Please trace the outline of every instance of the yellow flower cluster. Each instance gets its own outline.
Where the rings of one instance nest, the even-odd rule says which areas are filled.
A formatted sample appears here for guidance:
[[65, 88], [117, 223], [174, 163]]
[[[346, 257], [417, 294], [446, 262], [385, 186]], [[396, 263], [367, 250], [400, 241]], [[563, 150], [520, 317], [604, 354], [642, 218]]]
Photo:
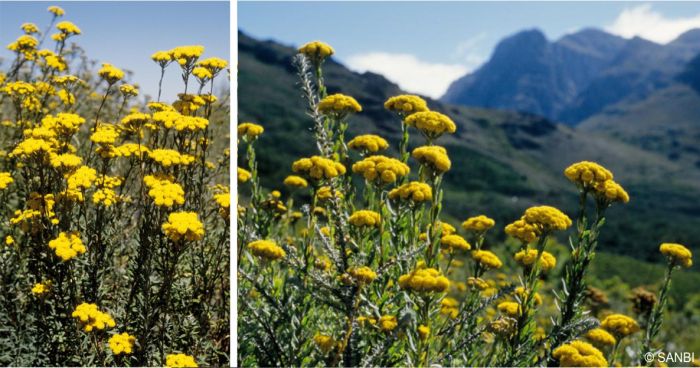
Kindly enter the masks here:
[[592, 345], [579, 340], [576, 340], [569, 343], [561, 345], [553, 351], [553, 357], [559, 361], [561, 367], [608, 367], [608, 363], [602, 352], [597, 349]]
[[54, 250], [57, 256], [61, 258], [63, 261], [67, 261], [77, 256], [86, 252], [86, 248], [77, 233], [70, 233], [60, 232], [58, 237], [50, 241], [49, 242], [49, 248]]
[[90, 188], [97, 178], [96, 170], [87, 166], [82, 166], [67, 177], [67, 185], [69, 189], [86, 189]]
[[507, 316], [513, 318], [517, 318], [522, 312], [522, 310], [519, 303], [515, 302], [507, 301], [506, 302], [502, 302], [497, 305], [498, 311]]
[[351, 149], [357, 150], [362, 153], [375, 153], [381, 150], [384, 150], [388, 148], [388, 142], [383, 138], [377, 135], [366, 134], [358, 136], [349, 141], [347, 145]]
[[286, 257], [286, 252], [279, 246], [275, 242], [268, 240], [256, 240], [248, 244], [248, 248], [254, 255], [264, 259], [272, 261]]
[[304, 188], [308, 186], [308, 185], [307, 181], [303, 178], [299, 176], [293, 175], [289, 175], [291, 176], [288, 176], [284, 179], [283, 184], [291, 187], [300, 188]]
[[124, 333], [112, 335], [108, 341], [108, 345], [110, 349], [114, 355], [127, 354], [127, 355], [132, 353], [135, 342], [135, 337], [132, 336], [125, 332]]
[[97, 144], [106, 145], [113, 145], [119, 136], [116, 126], [109, 124], [100, 124], [96, 129], [94, 133], [90, 136], [90, 140]]
[[169, 368], [185, 368], [198, 367], [194, 357], [185, 354], [180, 353], [176, 354], [168, 354], [166, 357], [166, 361], [165, 366]]
[[538, 230], [535, 226], [528, 223], [522, 218], [517, 220], [510, 224], [505, 227], [505, 233], [520, 240], [525, 243], [529, 243], [537, 239], [538, 235]]
[[540, 232], [540, 234], [554, 230], [565, 230], [572, 225], [572, 221], [568, 216], [556, 208], [549, 206], [537, 206], [535, 207], [531, 207], [526, 210], [522, 219], [527, 223], [531, 224], [537, 227]]
[[206, 69], [212, 74], [212, 78], [217, 75], [220, 71], [224, 69], [228, 66], [228, 62], [223, 59], [215, 57], [212, 57], [205, 59], [198, 62], [197, 65]]
[[358, 210], [351, 214], [348, 220], [351, 224], [357, 227], [378, 227], [381, 221], [381, 217], [379, 213], [373, 211], [367, 210]]
[[43, 118], [41, 122], [43, 127], [55, 131], [59, 135], [68, 137], [76, 133], [85, 121], [85, 119], [77, 114], [69, 113], [58, 113], [56, 116], [48, 115]]
[[323, 353], [327, 353], [331, 351], [335, 347], [336, 343], [332, 336], [317, 333], [313, 338], [314, 342], [319, 348]]
[[565, 176], [571, 181], [584, 188], [589, 189], [594, 188], [601, 183], [613, 179], [613, 174], [607, 169], [597, 163], [586, 161], [575, 163], [566, 168], [564, 172]]
[[176, 61], [183, 67], [191, 67], [196, 61], [204, 52], [204, 46], [198, 45], [189, 45], [185, 46], [180, 46], [176, 47], [169, 51], [171, 58]]
[[48, 282], [44, 283], [37, 283], [32, 287], [31, 291], [34, 295], [39, 296], [43, 295], [49, 292], [50, 288], [50, 284]]
[[61, 8], [57, 6], [49, 6], [47, 10], [51, 13], [56, 17], [57, 17], [61, 16], [65, 14], [65, 11]]
[[15, 52], [19, 54], [23, 54], [26, 59], [31, 60], [35, 58], [34, 53], [38, 44], [38, 40], [30, 35], [23, 35], [19, 37], [13, 42], [6, 47], [10, 50]]
[[377, 275], [372, 269], [366, 266], [361, 267], [353, 268], [347, 272], [355, 279], [357, 283], [362, 284], [367, 284], [371, 283], [375, 278], [376, 280]]
[[203, 98], [198, 95], [180, 93], [178, 96], [178, 100], [173, 103], [173, 108], [182, 114], [189, 115], [198, 109], [206, 104], [206, 102]]
[[604, 198], [608, 203], [617, 202], [628, 203], [630, 198], [628, 194], [621, 185], [612, 180], [608, 180], [599, 184], [595, 186], [596, 193], [599, 198]]
[[[527, 250], [522, 250], [516, 253], [514, 257], [517, 263], [524, 267], [530, 267], [534, 265], [537, 260], [538, 255], [538, 251], [535, 249], [525, 249]], [[553, 269], [556, 265], [556, 259], [550, 252], [543, 251], [542, 255], [540, 259], [540, 266], [542, 271], [547, 272]]]
[[252, 174], [248, 171], [239, 167], [238, 169], [237, 167], [237, 180], [242, 183], [244, 183], [250, 180], [252, 176]]
[[149, 189], [148, 195], [154, 199], [154, 203], [158, 206], [161, 206], [169, 208], [175, 205], [183, 205], [185, 200], [184, 196], [185, 194], [183, 189], [180, 185], [169, 180], [163, 177], [151, 175], [144, 176], [144, 182]]
[[692, 253], [689, 249], [684, 246], [680, 244], [672, 243], [664, 243], [660, 245], [660, 252], [668, 257], [669, 261], [676, 265], [680, 265], [687, 268], [692, 266]]
[[337, 190], [333, 191], [331, 187], [327, 186], [322, 186], [324, 187], [320, 187], [316, 193], [316, 198], [320, 201], [325, 201], [330, 199], [333, 198], [334, 193], [336, 198], [343, 199], [344, 197], [343, 193]]
[[352, 165], [352, 172], [363, 175], [365, 179], [378, 185], [393, 183], [399, 178], [408, 175], [410, 168], [405, 164], [399, 160], [379, 155], [367, 157]]
[[425, 100], [418, 96], [412, 95], [397, 95], [389, 98], [384, 104], [384, 106], [387, 110], [392, 111], [402, 116], [408, 116], [415, 113], [428, 111], [427, 104]]
[[137, 88], [135, 86], [128, 84], [124, 84], [119, 87], [119, 91], [121, 92], [123, 96], [137, 96], [139, 92]]
[[500, 268], [502, 265], [501, 261], [493, 252], [485, 250], [476, 250], [472, 252], [472, 258], [476, 261], [483, 266], [487, 268], [494, 269]]
[[439, 270], [432, 268], [425, 268], [425, 265], [420, 261], [415, 270], [408, 274], [401, 275], [398, 281], [399, 285], [402, 289], [406, 289], [418, 292], [443, 292], [447, 290], [450, 284], [449, 279], [441, 274]]
[[120, 69], [108, 63], [103, 63], [101, 68], [98, 72], [98, 75], [110, 84], [110, 85], [116, 83], [124, 77], [124, 72]]
[[432, 201], [432, 188], [427, 184], [420, 182], [414, 181], [402, 185], [396, 188], [391, 190], [388, 195], [390, 199], [396, 199], [409, 200], [415, 202]]
[[599, 348], [602, 348], [608, 346], [612, 346], [616, 344], [617, 339], [607, 331], [601, 328], [596, 328], [587, 332], [585, 336], [591, 343]]
[[453, 319], [457, 317], [459, 313], [459, 302], [455, 299], [450, 297], [446, 297], [441, 301], [440, 312], [441, 314]]
[[613, 334], [618, 339], [632, 334], [640, 330], [639, 326], [635, 320], [627, 316], [620, 314], [611, 314], [603, 319], [601, 323], [601, 327], [607, 331]]
[[430, 329], [428, 326], [424, 325], [420, 325], [417, 329], [418, 334], [420, 339], [422, 340], [426, 340], [430, 335]]
[[469, 218], [462, 223], [462, 228], [468, 231], [483, 232], [491, 228], [495, 225], [495, 221], [489, 217], [482, 215]]
[[66, 35], [77, 35], [81, 34], [81, 30], [74, 24], [72, 22], [66, 21], [62, 21], [56, 24], [56, 28], [61, 32]]
[[96, 304], [90, 303], [82, 303], [76, 307], [71, 316], [78, 319], [84, 326], [84, 332], [92, 332], [94, 329], [101, 330], [114, 327], [116, 323], [108, 313], [99, 310]]
[[335, 117], [336, 119], [340, 119], [347, 115], [347, 114], [361, 112], [362, 108], [358, 102], [352, 97], [341, 94], [333, 94], [322, 99], [318, 104], [318, 110], [323, 114]]
[[0, 172], [0, 190], [6, 189], [10, 184], [14, 182], [14, 180], [9, 172]]
[[150, 158], [157, 162], [166, 168], [175, 165], [188, 165], [194, 162], [194, 156], [186, 154], [182, 154], [175, 150], [167, 149], [156, 149], [148, 152]]
[[457, 250], [467, 250], [471, 249], [471, 245], [461, 236], [454, 234], [449, 234], [451, 235], [446, 235], [441, 238], [440, 242], [442, 249]]
[[147, 114], [138, 112], [134, 112], [125, 116], [121, 121], [121, 127], [128, 132], [133, 133], [138, 133], [142, 126], [144, 126], [149, 120], [151, 115]]
[[161, 226], [163, 231], [173, 242], [178, 242], [184, 239], [188, 241], [196, 241], [202, 239], [205, 232], [203, 224], [199, 221], [197, 212], [186, 212], [176, 212], [169, 214], [168, 221]]
[[425, 136], [430, 139], [435, 139], [446, 133], [454, 133], [456, 130], [456, 124], [447, 116], [438, 112], [432, 111], [424, 111], [412, 114], [405, 119], [405, 123], [409, 126], [414, 127], [420, 131]]
[[305, 55], [315, 63], [318, 64], [323, 61], [327, 58], [334, 54], [334, 49], [329, 45], [323, 42], [319, 41], [312, 41], [301, 46], [298, 50], [298, 52]]
[[311, 156], [313, 157], [299, 159], [292, 164], [292, 171], [296, 173], [302, 173], [313, 179], [319, 180], [326, 179], [330, 179], [346, 173], [346, 169], [345, 166], [338, 162], [319, 156]]
[[36, 89], [32, 84], [22, 81], [17, 81], [15, 82], [11, 82], [6, 84], [3, 88], [3, 92], [12, 97], [19, 97], [26, 96], [30, 95], [34, 93]]
[[35, 23], [23, 23], [20, 28], [27, 34], [39, 33], [39, 30]]
[[451, 167], [451, 162], [444, 147], [438, 146], [422, 146], [413, 150], [412, 154], [413, 158], [420, 162], [423, 165], [428, 167], [438, 174], [448, 171]]
[[389, 332], [394, 330], [398, 325], [398, 321], [396, 317], [397, 316], [389, 315], [385, 315], [381, 317], [380, 316], [379, 323], [378, 321], [381, 330], [385, 332]]

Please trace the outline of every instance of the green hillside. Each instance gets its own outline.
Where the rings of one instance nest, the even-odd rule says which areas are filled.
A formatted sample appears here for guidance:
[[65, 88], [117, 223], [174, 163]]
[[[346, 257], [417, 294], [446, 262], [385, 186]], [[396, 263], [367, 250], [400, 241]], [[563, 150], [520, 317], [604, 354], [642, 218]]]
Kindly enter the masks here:
[[[663, 241], [681, 242], [697, 247], [700, 234], [697, 219], [700, 215], [700, 169], [649, 150], [645, 150], [598, 132], [581, 131], [532, 115], [450, 105], [428, 99], [430, 108], [448, 114], [458, 126], [457, 133], [442, 139], [453, 161], [453, 167], [445, 176], [448, 201], [445, 210], [456, 222], [483, 212], [495, 218], [501, 226], [513, 221], [527, 207], [534, 204], [548, 204], [560, 207], [572, 215], [576, 204], [575, 188], [562, 175], [564, 168], [575, 161], [592, 160], [609, 167], [633, 197], [629, 205], [613, 207], [601, 239], [601, 249], [642, 259], [659, 260], [658, 244]], [[257, 41], [239, 32], [239, 121], [256, 121], [267, 129], [257, 144], [260, 169], [264, 187], [284, 190], [280, 181], [291, 172], [291, 161], [315, 151], [310, 131], [311, 120], [306, 116], [291, 58], [295, 50], [272, 42]], [[398, 87], [379, 75], [368, 73], [358, 74], [331, 60], [327, 62], [324, 71], [329, 93], [340, 92], [356, 97], [364, 111], [351, 119], [348, 138], [360, 133], [374, 132], [386, 137], [395, 148], [400, 132], [400, 122], [391, 114], [383, 109], [383, 102], [390, 96], [401, 93]]]

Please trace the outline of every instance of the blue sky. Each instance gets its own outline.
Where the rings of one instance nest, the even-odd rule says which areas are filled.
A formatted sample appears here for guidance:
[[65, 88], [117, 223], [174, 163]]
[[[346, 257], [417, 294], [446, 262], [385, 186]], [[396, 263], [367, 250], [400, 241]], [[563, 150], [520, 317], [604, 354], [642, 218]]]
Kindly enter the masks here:
[[[133, 81], [141, 86], [141, 92], [156, 96], [160, 68], [149, 59], [153, 52], [181, 45], [200, 44], [205, 46], [204, 57], [214, 56], [229, 59], [230, 42], [229, 3], [225, 2], [26, 2], [10, 2], [0, 1], [0, 57], [4, 58], [2, 69], [8, 69], [14, 55], [4, 47], [21, 35], [20, 24], [33, 21], [43, 31], [49, 24], [52, 15], [45, 10], [50, 5], [58, 5], [67, 12], [60, 20], [72, 21], [82, 30], [82, 34], [71, 39], [85, 49], [89, 57], [101, 63], [106, 62], [134, 72]], [[163, 96], [165, 100], [172, 100], [182, 89], [182, 82], [177, 65], [171, 65], [166, 72]], [[49, 38], [44, 46], [53, 50], [53, 42]]]
[[369, 70], [383, 74], [407, 90], [436, 97], [442, 94], [451, 81], [477, 67], [486, 60], [499, 40], [520, 30], [535, 28], [542, 30], [550, 40], [555, 40], [568, 33], [588, 27], [600, 28], [627, 38], [637, 35], [660, 43], [666, 43], [687, 29], [700, 28], [700, 3], [680, 2], [456, 2], [238, 2], [238, 28], [256, 38], [272, 39], [295, 46], [311, 40], [321, 39], [335, 47], [337, 59], [358, 71]]

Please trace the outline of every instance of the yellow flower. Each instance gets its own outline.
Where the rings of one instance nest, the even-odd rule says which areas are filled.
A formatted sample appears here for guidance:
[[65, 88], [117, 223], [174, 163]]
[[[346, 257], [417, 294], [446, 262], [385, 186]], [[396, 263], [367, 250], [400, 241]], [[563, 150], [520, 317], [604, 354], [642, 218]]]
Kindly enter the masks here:
[[539, 235], [555, 230], [565, 230], [572, 225], [571, 219], [565, 214], [556, 208], [549, 206], [537, 206], [535, 207], [531, 207], [526, 210], [522, 219], [529, 224], [534, 225], [537, 229]]
[[136, 143], [125, 143], [115, 148], [118, 154], [118, 155], [122, 157], [130, 157], [132, 156], [141, 158], [144, 154], [148, 154], [150, 151], [146, 146]]
[[505, 233], [520, 240], [525, 243], [529, 243], [533, 241], [538, 238], [538, 230], [535, 226], [528, 223], [524, 219], [519, 219], [510, 224], [505, 227]]
[[423, 135], [429, 139], [435, 139], [446, 133], [454, 133], [456, 130], [456, 124], [447, 116], [438, 112], [430, 111], [424, 111], [412, 114], [405, 119], [405, 123], [409, 126], [417, 128]]
[[628, 194], [621, 185], [612, 180], [607, 180], [600, 183], [595, 186], [595, 189], [597, 197], [609, 203], [616, 202], [628, 203], [630, 198]]
[[6, 189], [10, 184], [14, 182], [14, 180], [9, 172], [0, 172], [0, 190]]
[[77, 256], [86, 252], [86, 248], [83, 243], [78, 234], [74, 232], [70, 233], [61, 232], [56, 239], [49, 241], [49, 248], [54, 250], [57, 256], [61, 258], [63, 261], [67, 261]]
[[[525, 250], [522, 250], [516, 253], [514, 257], [516, 262], [521, 265], [525, 267], [530, 267], [535, 264], [538, 256], [538, 251], [535, 249], [529, 249]], [[540, 266], [542, 271], [546, 272], [552, 270], [556, 265], [556, 259], [550, 252], [543, 251], [542, 255], [540, 259]]]
[[424, 264], [419, 264], [414, 271], [408, 274], [401, 275], [398, 280], [399, 286], [403, 289], [407, 289], [419, 292], [443, 292], [447, 290], [450, 284], [449, 280], [441, 274], [439, 270], [432, 268], [424, 268]]
[[135, 342], [135, 337], [132, 336], [125, 332], [124, 333], [112, 335], [108, 341], [108, 345], [110, 349], [114, 355], [127, 354], [127, 355], [132, 353]]
[[137, 96], [139, 92], [137, 88], [135, 86], [128, 84], [124, 84], [119, 87], [119, 91], [121, 92], [123, 96], [127, 97], [128, 96]]
[[316, 180], [329, 179], [345, 174], [346, 170], [345, 166], [338, 162], [319, 156], [313, 156], [309, 158], [303, 158], [294, 162], [292, 166], [292, 171], [296, 173], [304, 173], [309, 177]]
[[356, 268], [352, 268], [347, 272], [360, 284], [368, 284], [372, 282], [378, 275], [370, 268], [366, 266]]
[[61, 16], [65, 14], [65, 11], [61, 8], [57, 6], [49, 6], [47, 10], [51, 13], [56, 17], [57, 17]]
[[318, 109], [322, 114], [332, 116], [339, 120], [351, 113], [361, 112], [362, 108], [358, 102], [352, 97], [341, 94], [333, 94], [322, 99], [318, 104]]
[[462, 223], [462, 228], [468, 231], [483, 232], [491, 228], [495, 225], [495, 221], [489, 217], [482, 215], [469, 218]]
[[278, 246], [275, 242], [268, 240], [257, 240], [249, 243], [248, 246], [249, 250], [255, 255], [266, 260], [272, 261], [280, 259], [286, 257], [286, 253], [282, 247]]
[[110, 84], [110, 85], [115, 83], [120, 80], [124, 77], [124, 72], [120, 69], [108, 63], [103, 63], [102, 68], [98, 71], [98, 75]]
[[348, 142], [348, 148], [356, 150], [363, 153], [375, 153], [381, 150], [384, 150], [388, 148], [388, 142], [383, 138], [377, 135], [366, 134], [368, 135], [363, 135], [357, 136]]
[[238, 169], [237, 167], [237, 178], [239, 182], [244, 183], [251, 179], [252, 175], [249, 171], [246, 170], [239, 167]]
[[325, 355], [335, 347], [336, 343], [332, 336], [317, 333], [313, 338], [314, 342]]
[[20, 28], [27, 34], [39, 33], [39, 30], [35, 23], [23, 23]]
[[19, 37], [13, 42], [7, 46], [8, 49], [24, 56], [28, 60], [35, 60], [35, 52], [38, 45], [38, 40], [30, 35], [23, 35]]
[[417, 330], [420, 339], [422, 340], [426, 340], [430, 335], [430, 329], [428, 326], [424, 325], [420, 325]]
[[31, 84], [23, 81], [17, 81], [15, 82], [9, 82], [3, 87], [2, 91], [10, 96], [15, 98], [28, 96], [36, 92], [35, 86]]
[[228, 66], [228, 62], [223, 59], [215, 57], [212, 57], [205, 59], [198, 62], [197, 65], [207, 69], [212, 75], [212, 77], [216, 76], [220, 71], [224, 69]]
[[459, 304], [457, 300], [453, 298], [449, 297], [445, 297], [441, 302], [441, 306], [440, 311], [441, 314], [453, 319], [457, 317], [459, 313]]
[[497, 269], [501, 267], [502, 263], [500, 259], [493, 253], [489, 251], [485, 250], [476, 250], [472, 252], [472, 258], [478, 262], [478, 263], [487, 268], [493, 269]]
[[[527, 297], [526, 290], [524, 287], [520, 286], [515, 289], [514, 294], [518, 297], [521, 302]], [[533, 303], [535, 307], [541, 305], [543, 301], [541, 296], [539, 293], [535, 292], [532, 296]]]
[[5, 238], [5, 244], [9, 246], [13, 245], [15, 242], [14, 238], [10, 235], [7, 235]]
[[440, 243], [442, 248], [451, 250], [455, 249], [462, 250], [467, 250], [471, 249], [471, 245], [461, 236], [454, 234], [446, 235], [441, 238]]
[[690, 250], [684, 246], [680, 244], [672, 243], [664, 243], [660, 245], [660, 252], [666, 256], [669, 260], [671, 262], [676, 265], [680, 265], [687, 268], [692, 266], [692, 254]]
[[95, 191], [93, 195], [93, 203], [100, 205], [104, 205], [105, 207], [109, 207], [116, 203], [118, 199], [115, 191], [109, 188], [100, 188]]
[[488, 289], [490, 286], [487, 281], [481, 278], [469, 277], [467, 280], [467, 285], [475, 289], [482, 290], [482, 291]]
[[86, 189], [90, 188], [97, 178], [96, 170], [87, 166], [82, 166], [67, 177], [67, 185], [69, 189]]
[[199, 95], [187, 94], [182, 93], [178, 95], [178, 100], [173, 103], [173, 108], [177, 111], [183, 114], [188, 115], [195, 111], [206, 104], [206, 102]]
[[161, 206], [169, 208], [175, 205], [180, 205], [184, 204], [185, 198], [184, 199], [185, 193], [182, 187], [178, 184], [171, 181], [166, 178], [159, 177], [152, 175], [148, 175], [143, 178], [144, 182], [149, 189], [148, 195], [153, 199], [156, 206]]
[[322, 202], [330, 199], [334, 196], [332, 195], [335, 194], [335, 197], [340, 199], [344, 198], [344, 197], [343, 193], [337, 190], [333, 191], [330, 186], [322, 186], [324, 187], [320, 187], [316, 193], [316, 199]]
[[20, 142], [13, 150], [10, 154], [10, 157], [18, 156], [23, 157], [29, 157], [35, 154], [41, 156], [49, 154], [53, 152], [54, 148], [51, 143], [43, 139], [27, 138]]
[[564, 344], [560, 346], [553, 351], [553, 357], [559, 361], [560, 367], [608, 367], [608, 363], [602, 352], [597, 349], [592, 345], [579, 340], [575, 340], [570, 343]]
[[82, 303], [76, 307], [71, 316], [78, 319], [84, 326], [84, 332], [92, 332], [94, 329], [101, 330], [114, 327], [116, 323], [109, 314], [99, 310], [96, 304], [90, 303]]
[[33, 286], [31, 290], [32, 294], [36, 295], [37, 296], [41, 296], [49, 292], [50, 288], [50, 283], [46, 282], [44, 283], [37, 283]]
[[183, 240], [192, 241], [201, 240], [203, 237], [205, 232], [203, 224], [199, 220], [196, 212], [186, 212], [176, 212], [169, 214], [168, 221], [162, 225], [162, 230], [172, 241], [177, 242]]
[[399, 178], [408, 175], [410, 168], [405, 164], [399, 160], [379, 155], [366, 158], [352, 165], [352, 172], [363, 175], [365, 179], [378, 185], [393, 183]]
[[184, 165], [186, 166], [194, 162], [195, 157], [187, 154], [182, 154], [177, 151], [169, 149], [156, 149], [152, 150], [148, 153], [150, 158], [157, 162], [166, 168], [175, 165]]
[[607, 346], [614, 346], [616, 342], [615, 337], [605, 330], [601, 328], [596, 328], [587, 332], [585, 336], [591, 343], [599, 348], [603, 348]]
[[451, 162], [444, 147], [438, 146], [422, 146], [413, 150], [412, 154], [413, 158], [423, 165], [427, 166], [435, 172], [439, 174], [446, 172], [451, 168]]
[[381, 317], [380, 318], [378, 323], [379, 325], [381, 330], [385, 332], [389, 332], [394, 330], [398, 325], [398, 321], [396, 317], [396, 316], [389, 315], [385, 315]]
[[415, 202], [432, 201], [432, 188], [427, 184], [420, 182], [415, 181], [408, 183], [391, 190], [389, 193], [389, 199], [396, 199], [407, 200]]
[[119, 135], [115, 126], [111, 124], [100, 124], [96, 129], [94, 133], [90, 136], [90, 140], [96, 143], [103, 145], [110, 145], [114, 144]]
[[522, 312], [522, 310], [519, 303], [515, 302], [502, 302], [498, 304], [497, 309], [503, 314], [509, 317], [513, 318], [517, 318]]
[[378, 227], [381, 221], [381, 217], [379, 213], [373, 211], [367, 210], [360, 210], [355, 212], [349, 217], [348, 221], [353, 225], [357, 227]]
[[168, 51], [157, 51], [151, 55], [151, 59], [158, 64], [163, 68], [172, 61], [172, 57], [170, 52]]
[[181, 353], [177, 354], [168, 354], [166, 357], [166, 361], [165, 366], [169, 368], [183, 368], [198, 367], [194, 357], [184, 354]]
[[239, 127], [237, 131], [239, 137], [244, 137], [251, 140], [256, 138], [264, 132], [264, 128], [260, 125], [248, 122], [245, 122], [237, 126]]
[[420, 112], [428, 111], [427, 103], [420, 97], [413, 95], [397, 95], [389, 98], [384, 104], [384, 106], [387, 110], [395, 112], [402, 116], [408, 116], [415, 113]]
[[204, 46], [198, 45], [190, 45], [186, 46], [182, 46], [176, 47], [170, 50], [171, 57], [175, 60], [184, 68], [190, 68], [203, 53], [204, 51]]
[[192, 73], [196, 78], [200, 80], [201, 83], [205, 83], [209, 79], [213, 78], [213, 73], [212, 75], [211, 71], [206, 68], [202, 67], [195, 67], [192, 72]]
[[587, 161], [580, 161], [582, 162], [575, 163], [566, 168], [564, 172], [565, 175], [568, 179], [584, 189], [591, 189], [604, 182], [613, 179], [613, 174], [608, 170], [602, 166], [596, 163]]
[[614, 335], [618, 340], [624, 337], [632, 334], [640, 330], [639, 326], [635, 320], [627, 316], [620, 314], [613, 314], [606, 317], [601, 323], [601, 327]]
[[308, 185], [307, 181], [303, 178], [295, 175], [292, 175], [288, 176], [284, 179], [283, 183], [288, 186], [298, 188], [304, 188], [308, 186]]
[[310, 60], [316, 64], [320, 64], [322, 62], [327, 58], [334, 54], [334, 49], [329, 45], [323, 42], [319, 41], [312, 41], [301, 46], [298, 50], [299, 53], [306, 55]]

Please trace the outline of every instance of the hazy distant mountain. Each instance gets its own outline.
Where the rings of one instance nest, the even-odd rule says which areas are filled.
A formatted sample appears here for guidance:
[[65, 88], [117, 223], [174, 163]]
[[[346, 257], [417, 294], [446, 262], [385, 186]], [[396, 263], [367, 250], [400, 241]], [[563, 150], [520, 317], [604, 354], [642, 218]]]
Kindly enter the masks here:
[[446, 102], [464, 105], [505, 109], [535, 113], [557, 121], [575, 124], [602, 111], [605, 107], [623, 101], [640, 101], [652, 93], [674, 83], [674, 78], [691, 58], [700, 51], [700, 30], [688, 31], [669, 44], [661, 45], [636, 37], [628, 40], [596, 29], [585, 29], [550, 43], [539, 30], [523, 31], [505, 39], [499, 43], [489, 61], [473, 73], [459, 79], [452, 84], [442, 99]]
[[[690, 243], [700, 237], [700, 228], [691, 224], [700, 214], [700, 169], [675, 161], [656, 151], [648, 151], [598, 132], [584, 132], [533, 114], [460, 106], [428, 99], [429, 108], [449, 114], [458, 126], [456, 134], [439, 139], [453, 159], [453, 166], [444, 179], [447, 201], [444, 210], [455, 221], [481, 213], [489, 214], [502, 226], [518, 217], [525, 207], [536, 204], [557, 205], [573, 215], [576, 205], [575, 187], [563, 177], [562, 171], [568, 164], [581, 160], [597, 161], [614, 170], [617, 180], [625, 185], [633, 199], [628, 205], [612, 208], [600, 249], [651, 259], [656, 256], [659, 242], [670, 240]], [[269, 41], [258, 41], [239, 32], [238, 105], [239, 121], [255, 121], [265, 125], [265, 132], [256, 144], [263, 186], [284, 190], [281, 181], [290, 173], [292, 160], [315, 152], [310, 130], [311, 122], [306, 114], [291, 59], [295, 49]], [[324, 66], [324, 76], [330, 93], [342, 92], [354, 96], [363, 107], [363, 112], [350, 119], [348, 138], [367, 133], [380, 134], [390, 142], [393, 156], [400, 136], [400, 122], [383, 108], [383, 102], [389, 97], [403, 92], [395, 85], [378, 74], [353, 72], [331, 59]], [[597, 37], [583, 37], [584, 42], [573, 35], [559, 41], [563, 46], [551, 47], [537, 31], [520, 35], [530, 44], [528, 57], [532, 59], [544, 52], [573, 58], [573, 49], [590, 57], [585, 60], [569, 60], [589, 67], [588, 71], [555, 82], [574, 86], [593, 72], [593, 66], [605, 59], [604, 47], [615, 48], [626, 41], [597, 31], [589, 32]], [[546, 68], [522, 67], [541, 77], [556, 75]], [[414, 148], [421, 141], [417, 139], [411, 143]], [[548, 64], [534, 61], [533, 65]], [[508, 52], [506, 47], [498, 52]]]

